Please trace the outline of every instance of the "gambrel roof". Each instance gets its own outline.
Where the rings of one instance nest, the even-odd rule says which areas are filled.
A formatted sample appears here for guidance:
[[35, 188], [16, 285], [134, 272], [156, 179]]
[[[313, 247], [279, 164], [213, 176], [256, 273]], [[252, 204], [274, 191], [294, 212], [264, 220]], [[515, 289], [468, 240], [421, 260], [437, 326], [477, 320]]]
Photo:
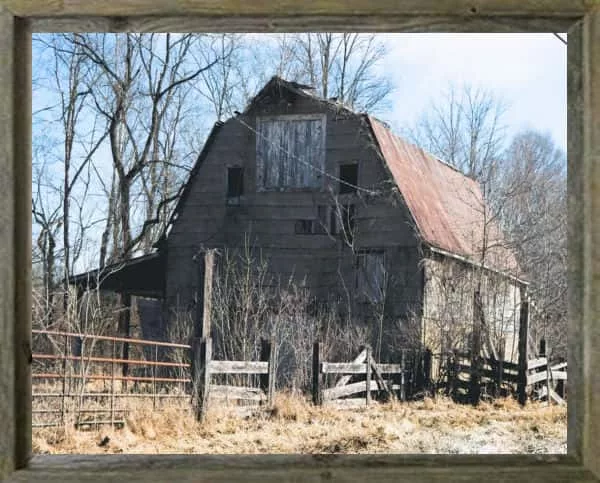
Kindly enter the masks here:
[[406, 141], [394, 134], [380, 122], [366, 115], [382, 158], [390, 172], [414, 220], [421, 239], [431, 246], [467, 258], [472, 261], [518, 276], [518, 266], [514, 253], [508, 247], [486, 204], [479, 183], [420, 148]]
[[[357, 113], [335, 101], [318, 97], [310, 86], [273, 77], [251, 101], [245, 113], [249, 112], [255, 104], [274, 102], [284, 97], [291, 101], [298, 97], [305, 97], [328, 105], [338, 112], [343, 111], [347, 114], [361, 116], [370, 128], [375, 147], [397, 186], [399, 194], [405, 203], [414, 220], [416, 229], [422, 241], [429, 246], [440, 251], [466, 258], [470, 262], [483, 265], [518, 277], [519, 268], [513, 251], [509, 249], [497, 225], [490, 215], [479, 184], [431, 154], [399, 137], [380, 121], [367, 114]], [[182, 208], [196, 174], [222, 124], [217, 123], [208, 138], [173, 213], [172, 222]]]

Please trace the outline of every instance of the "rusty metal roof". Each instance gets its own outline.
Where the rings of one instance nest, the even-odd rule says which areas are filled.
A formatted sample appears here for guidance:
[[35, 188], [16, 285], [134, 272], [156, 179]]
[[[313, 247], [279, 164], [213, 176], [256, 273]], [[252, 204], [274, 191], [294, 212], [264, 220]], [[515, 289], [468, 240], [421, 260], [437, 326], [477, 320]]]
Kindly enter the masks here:
[[518, 266], [514, 253], [507, 246], [499, 229], [490, 217], [480, 186], [477, 182], [418, 147], [402, 139], [394, 134], [379, 121], [370, 116], [366, 116], [373, 132], [383, 158], [413, 218], [421, 238], [429, 245], [467, 258], [475, 263], [484, 263], [488, 266], [518, 276]]

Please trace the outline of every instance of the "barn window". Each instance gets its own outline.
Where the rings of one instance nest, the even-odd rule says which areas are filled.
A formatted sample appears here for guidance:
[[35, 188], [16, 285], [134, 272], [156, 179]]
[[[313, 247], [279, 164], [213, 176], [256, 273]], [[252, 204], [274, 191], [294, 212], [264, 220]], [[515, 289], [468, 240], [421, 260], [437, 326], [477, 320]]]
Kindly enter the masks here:
[[322, 186], [325, 155], [325, 116], [301, 117], [284, 116], [271, 120], [259, 119], [257, 125], [257, 141], [256, 145], [257, 165], [257, 182], [259, 189], [267, 190], [307, 188], [315, 189]]
[[227, 198], [238, 198], [243, 195], [243, 168], [239, 167], [229, 167], [227, 171]]
[[297, 220], [295, 223], [295, 233], [298, 234], [312, 234], [314, 230], [314, 220], [306, 219], [300, 219], [302, 220]]
[[384, 251], [376, 251], [370, 250], [359, 252], [356, 257], [356, 284], [358, 299], [370, 303], [380, 303], [384, 301], [386, 277]]
[[356, 187], [358, 184], [358, 166], [357, 162], [352, 164], [344, 164], [339, 166], [339, 194], [352, 193], [356, 193]]

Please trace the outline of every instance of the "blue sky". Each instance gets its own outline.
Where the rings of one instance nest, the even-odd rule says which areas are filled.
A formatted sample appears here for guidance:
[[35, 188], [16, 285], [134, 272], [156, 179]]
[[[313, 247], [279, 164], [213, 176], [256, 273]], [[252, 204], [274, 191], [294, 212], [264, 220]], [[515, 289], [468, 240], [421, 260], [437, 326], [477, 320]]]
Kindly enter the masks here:
[[[379, 66], [390, 79], [395, 87], [391, 100], [390, 110], [382, 116], [398, 134], [413, 127], [421, 114], [428, 109], [432, 101], [440, 100], [451, 83], [459, 87], [464, 83], [491, 91], [495, 97], [501, 98], [508, 108], [502, 120], [507, 128], [507, 144], [517, 131], [529, 128], [550, 133], [557, 146], [566, 151], [566, 46], [551, 34], [382, 34], [388, 49], [387, 59]], [[33, 99], [34, 110], [53, 103], [52, 96], [39, 86]], [[110, 160], [107, 149], [98, 151], [98, 169], [110, 177]], [[51, 124], [43, 123], [34, 125], [34, 136], [53, 135]], [[86, 209], [90, 219], [102, 216], [104, 205], [95, 203]], [[39, 67], [47, 60], [40, 57], [38, 50], [34, 49], [34, 76], [41, 73]], [[95, 262], [95, 249], [83, 250], [90, 255], [82, 264], [92, 266]], [[57, 163], [50, 167], [59, 176], [62, 169], [60, 159], [52, 157], [47, 161]], [[103, 197], [94, 187], [88, 195], [91, 199], [95, 196]], [[215, 119], [207, 119], [207, 127]], [[56, 114], [48, 114], [53, 121]], [[56, 196], [49, 191], [48, 197]]]
[[391, 112], [385, 116], [396, 130], [403, 127], [410, 127], [432, 99], [438, 99], [451, 82], [459, 86], [464, 82], [490, 90], [508, 104], [508, 109], [504, 118], [509, 136], [522, 129], [531, 128], [544, 132], [549, 132], [559, 147], [566, 151], [567, 122], [566, 117], [567, 98], [566, 89], [566, 46], [551, 34], [386, 34], [386, 41], [389, 51], [387, 65], [382, 66], [392, 78], [396, 87]]

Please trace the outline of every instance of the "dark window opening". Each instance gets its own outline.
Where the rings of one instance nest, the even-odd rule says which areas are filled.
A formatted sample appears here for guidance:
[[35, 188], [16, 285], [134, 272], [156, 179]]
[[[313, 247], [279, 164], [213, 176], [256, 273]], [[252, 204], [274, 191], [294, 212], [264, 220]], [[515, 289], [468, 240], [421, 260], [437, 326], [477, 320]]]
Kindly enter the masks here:
[[340, 181], [339, 186], [339, 194], [350, 193], [355, 193], [358, 182], [358, 166], [357, 162], [352, 164], [345, 164], [339, 166], [339, 177]]
[[303, 219], [301, 220], [297, 220], [295, 223], [295, 233], [298, 234], [312, 234], [313, 232], [313, 220]]
[[227, 173], [227, 198], [234, 198], [239, 197], [243, 195], [243, 168], [239, 167], [229, 167]]

